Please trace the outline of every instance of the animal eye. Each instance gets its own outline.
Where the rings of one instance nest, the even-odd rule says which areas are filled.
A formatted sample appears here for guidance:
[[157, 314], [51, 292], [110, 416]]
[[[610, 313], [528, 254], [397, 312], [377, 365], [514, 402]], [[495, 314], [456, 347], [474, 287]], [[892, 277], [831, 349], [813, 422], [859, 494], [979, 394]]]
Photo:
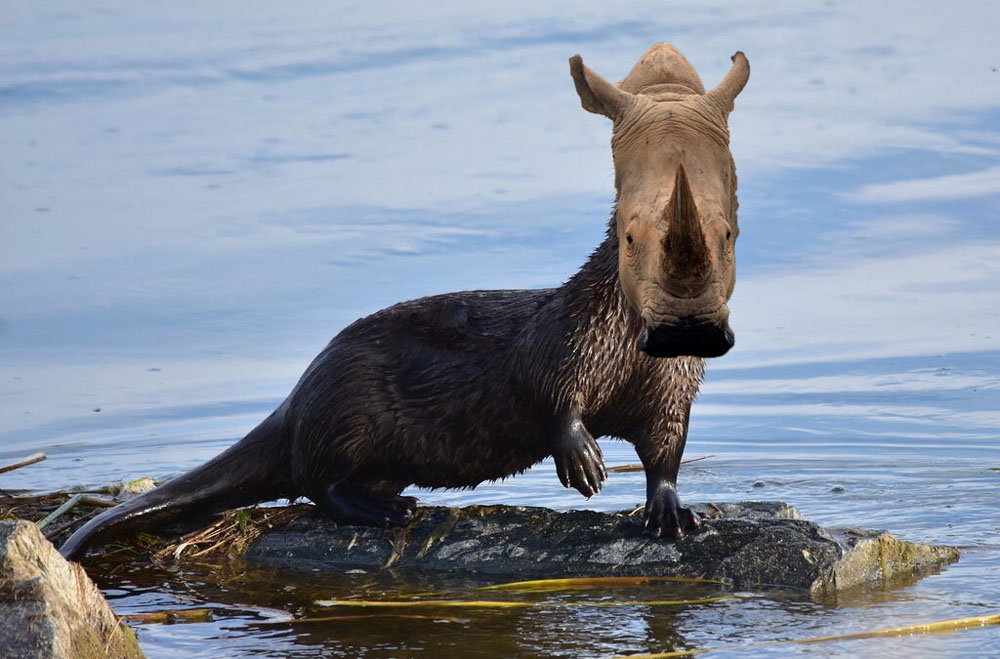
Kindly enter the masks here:
[[626, 241], [630, 246], [633, 242], [633, 239], [631, 235], [627, 233], [626, 236]]
[[731, 236], [731, 231], [728, 231], [727, 229], [726, 238], [727, 241], [730, 240]]

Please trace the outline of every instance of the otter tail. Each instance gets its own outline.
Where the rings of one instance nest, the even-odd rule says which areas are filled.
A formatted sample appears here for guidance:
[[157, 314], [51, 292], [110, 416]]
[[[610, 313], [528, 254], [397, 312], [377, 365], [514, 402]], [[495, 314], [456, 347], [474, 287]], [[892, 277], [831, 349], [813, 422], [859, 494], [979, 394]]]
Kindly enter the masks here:
[[291, 488], [287, 444], [282, 441], [283, 409], [279, 409], [261, 423], [239, 442], [206, 463], [140, 496], [123, 503], [97, 516], [75, 532], [59, 549], [66, 559], [78, 559], [93, 545], [99, 541], [167, 522], [212, 514], [228, 509], [293, 495]]

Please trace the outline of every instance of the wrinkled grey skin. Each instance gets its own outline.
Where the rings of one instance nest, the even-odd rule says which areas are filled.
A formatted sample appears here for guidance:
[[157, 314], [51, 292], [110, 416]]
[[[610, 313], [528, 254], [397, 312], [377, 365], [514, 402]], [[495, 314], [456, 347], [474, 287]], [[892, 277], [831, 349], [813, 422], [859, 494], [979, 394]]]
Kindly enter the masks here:
[[686, 438], [690, 409], [703, 373], [705, 357], [723, 354], [733, 342], [725, 304], [734, 286], [732, 245], [736, 235], [736, 179], [728, 149], [727, 115], [748, 74], [746, 59], [738, 52], [731, 72], [716, 89], [705, 95], [694, 70], [671, 45], [653, 45], [625, 80], [614, 87], [572, 58], [571, 71], [584, 107], [611, 117], [618, 202], [605, 239], [575, 276], [558, 289], [461, 292], [403, 302], [357, 321], [339, 333], [313, 361], [287, 399], [244, 439], [207, 463], [91, 520], [62, 546], [63, 555], [75, 559], [98, 541], [158, 524], [276, 498], [307, 497], [336, 522], [382, 526], [407, 524], [417, 500], [399, 495], [407, 486], [463, 488], [514, 475], [553, 455], [561, 482], [589, 497], [600, 490], [607, 473], [595, 436], [612, 436], [632, 442], [646, 470], [646, 526], [654, 536], [674, 537], [698, 525], [698, 516], [681, 506], [674, 486]]
[[637, 347], [656, 357], [685, 356], [716, 357], [726, 353], [734, 343], [726, 305], [735, 284], [734, 244], [738, 234], [735, 168], [730, 154], [727, 121], [734, 99], [746, 82], [750, 69], [742, 53], [735, 54], [732, 70], [717, 88], [706, 94], [696, 73], [683, 56], [669, 44], [659, 43], [648, 50], [622, 82], [614, 86], [587, 68], [577, 56], [571, 60], [571, 69], [584, 109], [610, 117], [614, 122], [612, 142], [618, 198], [616, 230], [623, 247], [618, 254], [621, 287], [630, 306], [639, 313], [646, 328]]

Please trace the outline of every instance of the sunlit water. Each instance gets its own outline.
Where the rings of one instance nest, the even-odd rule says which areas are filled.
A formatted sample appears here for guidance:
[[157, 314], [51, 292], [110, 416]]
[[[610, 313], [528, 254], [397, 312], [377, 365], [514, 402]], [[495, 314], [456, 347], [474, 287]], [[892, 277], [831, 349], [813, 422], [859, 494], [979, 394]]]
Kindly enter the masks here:
[[[139, 639], [149, 656], [323, 655], [598, 656], [809, 637], [1000, 612], [1000, 241], [997, 236], [1000, 189], [1000, 59], [993, 6], [838, 3], [731, 4], [574, 3], [565, 7], [511, 1], [486, 13], [475, 3], [436, 3], [434, 12], [394, 3], [293, 7], [242, 2], [151, 5], [48, 2], [7, 6], [0, 40], [0, 461], [44, 450], [48, 461], [0, 477], [0, 487], [48, 489], [182, 471], [212, 456], [247, 431], [283, 398], [314, 353], [349, 321], [395, 301], [448, 290], [550, 286], [569, 276], [601, 238], [613, 191], [606, 120], [580, 110], [565, 60], [576, 51], [597, 71], [617, 80], [651, 43], [666, 39], [681, 47], [710, 87], [724, 76], [734, 49], [747, 51], [753, 74], [730, 119], [741, 200], [737, 290], [731, 306], [738, 347], [712, 364], [692, 421], [687, 457], [716, 456], [682, 468], [679, 487], [687, 501], [785, 500], [820, 524], [886, 528], [905, 539], [961, 546], [962, 561], [913, 584], [820, 604], [773, 595], [672, 609], [555, 608], [450, 614], [442, 621], [385, 617], [293, 625], [286, 618], [325, 615], [310, 602], [351, 593], [388, 597], [425, 588], [464, 595], [484, 581], [475, 576], [295, 574], [190, 569], [99, 577], [120, 613], [190, 606], [216, 608], [213, 622], [139, 626]], [[420, 492], [426, 503], [506, 503], [619, 510], [642, 499], [642, 474], [613, 474], [603, 493], [587, 502], [560, 487], [549, 463], [520, 477], [467, 492]], [[770, 647], [768, 653], [901, 656], [997, 654], [1000, 634], [993, 628], [942, 636]], [[652, 585], [639, 591], [590, 593], [586, 596], [645, 599], [678, 592]], [[608, 464], [635, 463], [630, 446], [605, 442]]]

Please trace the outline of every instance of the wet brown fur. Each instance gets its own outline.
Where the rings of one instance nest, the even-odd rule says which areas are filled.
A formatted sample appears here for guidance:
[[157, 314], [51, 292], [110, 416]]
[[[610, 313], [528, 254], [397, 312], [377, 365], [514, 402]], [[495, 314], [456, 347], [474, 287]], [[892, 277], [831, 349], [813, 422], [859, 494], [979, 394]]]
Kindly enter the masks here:
[[[359, 320], [340, 332], [311, 364], [283, 404], [245, 438], [217, 457], [151, 492], [96, 517], [67, 541], [62, 553], [75, 558], [101, 538], [175, 519], [276, 498], [308, 497], [337, 522], [404, 524], [416, 501], [398, 494], [406, 487], [467, 488], [522, 472], [553, 455], [562, 481], [590, 496], [606, 475], [595, 436], [611, 436], [633, 442], [647, 474], [647, 524], [655, 534], [674, 535], [697, 525], [697, 517], [680, 506], [674, 486], [686, 438], [690, 408], [703, 374], [705, 360], [691, 356], [658, 358], [637, 349], [652, 323], [648, 305], [666, 305], [678, 317], [700, 317], [699, 303], [713, 313], [732, 293], [729, 231], [735, 232], [735, 173], [729, 153], [725, 117], [746, 77], [745, 58], [721, 86], [728, 94], [705, 93], [695, 72], [674, 47], [661, 43], [650, 49], [624, 81], [613, 87], [573, 58], [571, 68], [584, 108], [613, 117], [617, 204], [604, 240], [577, 274], [557, 289], [460, 292], [400, 303]], [[635, 265], [621, 245], [629, 219], [648, 239], [643, 247], [653, 260]], [[643, 152], [638, 139], [664, 123], [673, 123], [660, 160]], [[648, 302], [648, 290], [694, 290], [691, 296]], [[657, 177], [621, 158], [637, 150]], [[652, 112], [663, 114], [660, 124], [644, 125]], [[636, 175], [651, 189], [629, 184]], [[671, 246], [666, 226], [680, 245]], [[683, 175], [686, 166], [692, 178], [690, 187]], [[678, 153], [691, 159], [672, 163]]]
[[398, 304], [354, 323], [337, 336], [314, 361], [286, 403], [284, 433], [290, 441], [290, 459], [296, 484], [343, 482], [353, 488], [395, 494], [411, 484], [423, 487], [468, 487], [520, 473], [551, 455], [563, 414], [577, 407], [590, 434], [628, 439], [651, 461], [679, 461], [689, 406], [703, 374], [703, 359], [687, 357], [665, 360], [649, 357], [633, 348], [642, 327], [637, 315], [626, 305], [617, 280], [617, 237], [611, 228], [605, 241], [572, 280], [556, 289], [483, 291], [446, 294]]

